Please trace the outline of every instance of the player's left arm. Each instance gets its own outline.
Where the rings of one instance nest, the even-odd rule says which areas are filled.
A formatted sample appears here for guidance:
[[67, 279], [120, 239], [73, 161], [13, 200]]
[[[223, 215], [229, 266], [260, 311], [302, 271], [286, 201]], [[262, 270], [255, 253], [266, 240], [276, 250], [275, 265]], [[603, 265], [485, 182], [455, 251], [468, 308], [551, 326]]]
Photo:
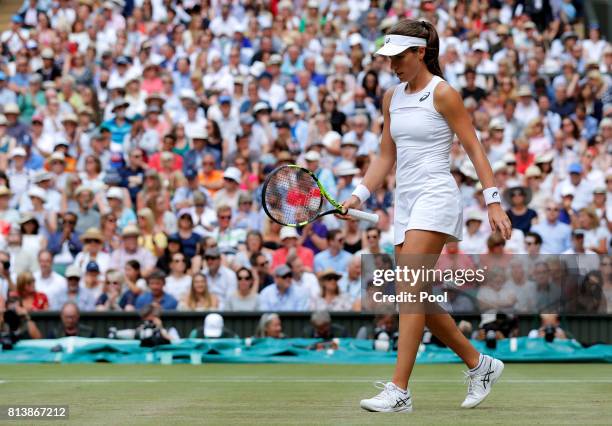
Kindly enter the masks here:
[[[496, 186], [491, 166], [483, 148], [477, 137], [470, 117], [464, 106], [463, 101], [458, 92], [445, 82], [441, 82], [436, 88], [434, 92], [434, 106], [439, 113], [443, 115], [449, 124], [450, 128], [456, 133], [460, 141], [473, 164], [484, 189]], [[510, 239], [512, 226], [509, 219], [499, 203], [493, 203], [488, 205], [488, 215], [492, 231], [499, 230], [505, 239]]]

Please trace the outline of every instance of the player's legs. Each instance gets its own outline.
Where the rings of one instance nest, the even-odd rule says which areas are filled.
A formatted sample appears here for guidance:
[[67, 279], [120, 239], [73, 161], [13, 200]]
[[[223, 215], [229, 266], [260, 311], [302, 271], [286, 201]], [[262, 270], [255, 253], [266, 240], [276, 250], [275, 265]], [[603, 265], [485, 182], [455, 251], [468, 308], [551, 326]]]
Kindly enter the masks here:
[[[399, 314], [399, 333], [397, 359], [392, 382], [378, 384], [382, 391], [372, 398], [362, 400], [360, 406], [368, 411], [385, 412], [412, 412], [411, 394], [408, 388], [408, 381], [412, 371], [425, 324], [425, 312]], [[411, 230], [406, 232], [404, 244], [396, 247], [397, 265], [401, 267], [418, 268], [422, 266], [433, 267], [445, 243], [447, 236], [441, 233], [417, 230]], [[418, 291], [418, 285], [409, 291]], [[422, 254], [429, 254], [424, 258], [418, 257]]]
[[433, 335], [450, 348], [459, 356], [470, 369], [474, 368], [478, 365], [480, 354], [458, 328], [455, 322], [449, 314], [444, 313], [442, 314], [434, 314], [426, 315], [425, 323]]
[[[424, 313], [408, 313], [399, 315], [399, 332], [397, 358], [394, 375], [392, 381], [400, 388], [407, 389], [408, 381], [413, 369], [427, 317]], [[418, 268], [422, 266], [433, 267], [447, 240], [446, 234], [436, 232], [419, 230], [408, 230], [405, 235], [404, 243], [400, 246], [396, 246], [396, 254], [398, 266], [406, 266]], [[432, 263], [427, 265], [404, 265], [408, 263], [413, 263], [412, 259]], [[430, 254], [424, 260], [415, 255]]]

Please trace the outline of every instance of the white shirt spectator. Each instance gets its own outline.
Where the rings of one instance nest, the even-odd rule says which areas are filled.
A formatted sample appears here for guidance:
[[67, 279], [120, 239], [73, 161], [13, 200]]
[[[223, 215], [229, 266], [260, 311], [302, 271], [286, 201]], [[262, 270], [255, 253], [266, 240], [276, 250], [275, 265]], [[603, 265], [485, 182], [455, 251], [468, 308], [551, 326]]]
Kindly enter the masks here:
[[572, 207], [574, 210], [578, 210], [589, 205], [592, 201], [593, 197], [593, 187], [591, 183], [585, 179], [581, 179], [580, 183], [575, 187], [571, 182], [569, 177], [558, 185], [555, 191], [555, 201], [560, 203], [562, 190], [566, 188], [571, 188], [574, 194], [574, 198], [572, 202]]
[[33, 273], [35, 284], [36, 290], [45, 294], [49, 300], [49, 302], [57, 297], [61, 292], [66, 291], [67, 282], [66, 279], [54, 271], [51, 271], [51, 274], [47, 277], [43, 277], [40, 270]]
[[207, 280], [209, 291], [217, 297], [219, 301], [219, 309], [223, 310], [227, 299], [233, 292], [237, 290], [237, 280], [235, 272], [225, 266], [221, 265], [217, 272], [213, 275], [208, 269], [203, 270]]
[[180, 278], [177, 278], [170, 275], [167, 276], [165, 282], [164, 291], [169, 294], [173, 296], [177, 300], [182, 300], [189, 291], [190, 291], [192, 280], [191, 276], [187, 274]]

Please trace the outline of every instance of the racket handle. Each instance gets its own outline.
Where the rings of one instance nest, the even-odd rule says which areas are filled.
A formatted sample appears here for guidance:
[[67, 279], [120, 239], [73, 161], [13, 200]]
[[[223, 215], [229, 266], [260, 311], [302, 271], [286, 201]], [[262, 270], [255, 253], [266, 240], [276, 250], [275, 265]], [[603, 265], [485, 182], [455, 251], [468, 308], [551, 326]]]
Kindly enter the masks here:
[[378, 222], [379, 218], [377, 214], [369, 213], [360, 210], [354, 209], [348, 209], [347, 214], [352, 217], [357, 219], [362, 220], [368, 221], [374, 223], [374, 224]]

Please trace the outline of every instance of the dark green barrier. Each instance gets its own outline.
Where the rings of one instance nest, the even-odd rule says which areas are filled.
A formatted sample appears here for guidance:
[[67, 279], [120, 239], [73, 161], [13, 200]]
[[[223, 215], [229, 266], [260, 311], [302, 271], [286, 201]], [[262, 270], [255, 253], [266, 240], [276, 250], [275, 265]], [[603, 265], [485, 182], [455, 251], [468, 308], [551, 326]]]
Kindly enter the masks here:
[[[612, 343], [612, 316], [592, 315], [563, 317], [561, 326], [572, 337], [583, 343], [591, 344], [596, 343]], [[81, 314], [81, 322], [94, 328], [97, 337], [107, 337], [109, 327], [113, 326], [119, 329], [134, 328], [141, 322], [137, 313], [119, 312], [90, 312]], [[181, 337], [187, 337], [193, 329], [202, 327], [204, 318], [207, 313], [199, 312], [176, 312], [165, 312], [162, 317], [165, 327], [176, 327]], [[245, 312], [220, 312], [224, 318], [226, 327], [242, 337], [253, 336], [261, 313]], [[357, 313], [332, 313], [332, 320], [346, 329], [349, 336], [354, 337], [361, 326], [373, 324], [373, 315], [364, 315]], [[305, 327], [309, 324], [310, 313], [280, 313], [284, 334], [288, 337], [303, 337]], [[35, 312], [31, 315], [45, 337], [49, 331], [60, 324], [58, 312]], [[539, 327], [539, 320], [537, 316], [521, 316], [519, 320], [519, 329], [520, 335], [525, 336], [531, 329]], [[464, 319], [472, 323], [475, 330], [478, 326], [481, 317], [477, 315], [469, 316], [454, 316], [456, 320]]]

